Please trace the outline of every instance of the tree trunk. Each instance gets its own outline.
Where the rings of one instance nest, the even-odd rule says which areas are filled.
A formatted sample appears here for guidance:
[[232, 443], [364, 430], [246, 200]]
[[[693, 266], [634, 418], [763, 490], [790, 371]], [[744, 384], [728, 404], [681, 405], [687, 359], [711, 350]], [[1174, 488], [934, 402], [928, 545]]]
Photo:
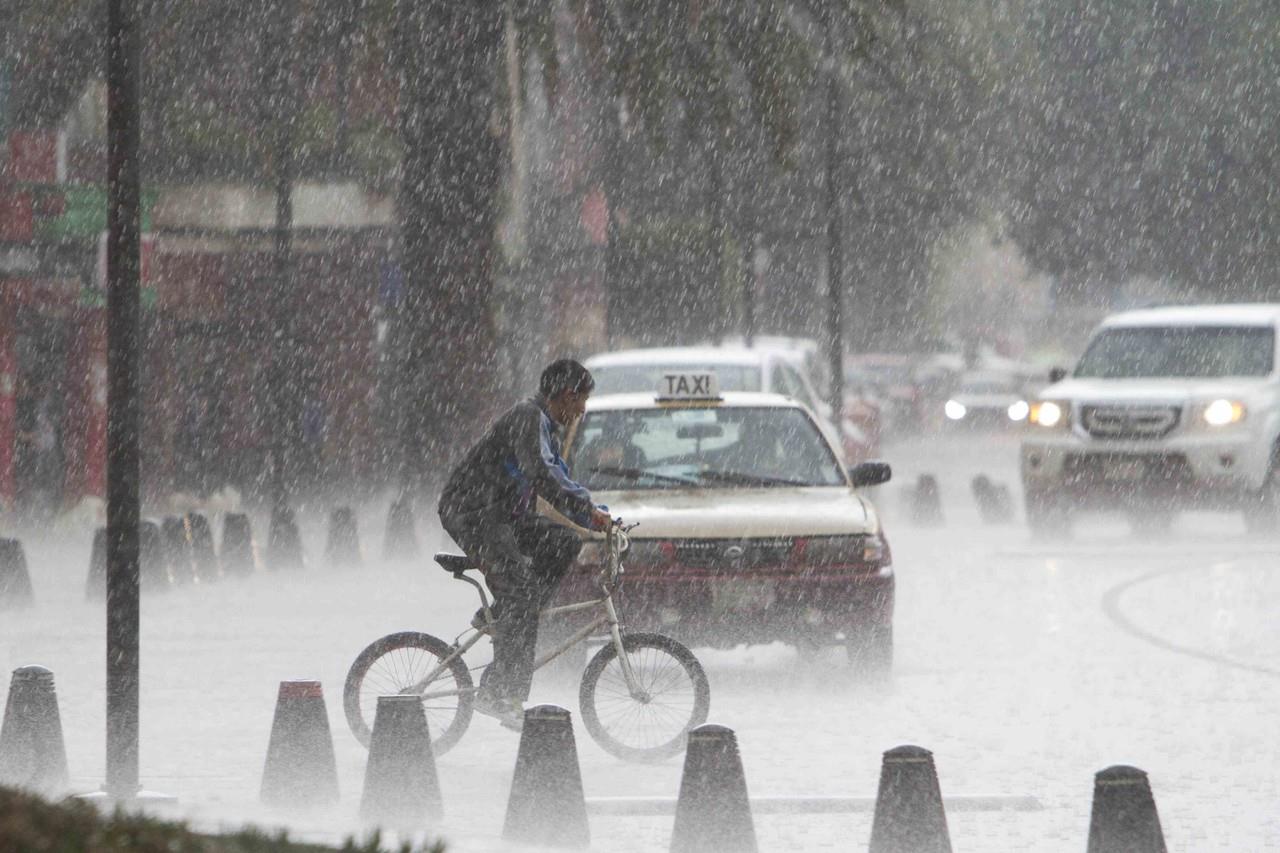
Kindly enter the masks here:
[[491, 306], [492, 274], [501, 173], [501, 146], [491, 125], [503, 30], [501, 5], [492, 2], [458, 3], [453, 0], [400, 0], [397, 12], [401, 82], [400, 125], [405, 148], [400, 203], [405, 292], [398, 323], [402, 325], [401, 379], [398, 390], [403, 454], [403, 487], [411, 493], [436, 487], [494, 409], [496, 342]]

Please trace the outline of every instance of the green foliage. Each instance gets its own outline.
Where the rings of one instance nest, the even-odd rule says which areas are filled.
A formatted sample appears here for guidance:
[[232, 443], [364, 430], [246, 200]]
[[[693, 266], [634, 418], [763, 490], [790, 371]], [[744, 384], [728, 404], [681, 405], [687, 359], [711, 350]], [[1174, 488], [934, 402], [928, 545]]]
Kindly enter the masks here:
[[[184, 823], [161, 820], [118, 811], [109, 817], [103, 815], [90, 804], [73, 799], [50, 803], [34, 795], [13, 789], [0, 788], [0, 851], [58, 851], [62, 853], [231, 853], [332, 853], [339, 849], [344, 853], [385, 853], [380, 837], [376, 832], [361, 842], [351, 838], [340, 848], [289, 841], [286, 832], [270, 834], [252, 828], [228, 835], [210, 835], [193, 832]], [[396, 849], [401, 853], [445, 853], [442, 842], [418, 848], [407, 843]]]

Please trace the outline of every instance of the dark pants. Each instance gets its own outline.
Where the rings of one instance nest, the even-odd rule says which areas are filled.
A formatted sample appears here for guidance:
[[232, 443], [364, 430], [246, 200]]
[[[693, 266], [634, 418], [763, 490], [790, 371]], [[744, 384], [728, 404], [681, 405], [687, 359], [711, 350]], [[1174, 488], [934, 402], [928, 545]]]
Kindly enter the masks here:
[[463, 514], [441, 518], [444, 528], [468, 556], [484, 564], [486, 582], [494, 597], [498, 619], [494, 639], [494, 661], [484, 679], [486, 691], [520, 703], [528, 698], [536, 653], [539, 613], [548, 604], [566, 571], [580, 550], [582, 543], [577, 534], [540, 516], [531, 516], [508, 523], [487, 523]]

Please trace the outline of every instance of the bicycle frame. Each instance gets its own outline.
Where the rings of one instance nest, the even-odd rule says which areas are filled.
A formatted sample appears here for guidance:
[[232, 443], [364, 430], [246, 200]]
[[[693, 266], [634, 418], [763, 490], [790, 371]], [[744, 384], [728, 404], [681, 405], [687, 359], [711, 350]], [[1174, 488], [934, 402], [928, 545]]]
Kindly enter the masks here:
[[[625, 542], [625, 533], [614, 524], [603, 534], [577, 529], [591, 538], [605, 540], [605, 564], [599, 579], [603, 597], [544, 609], [538, 615], [542, 617], [583, 611], [603, 607], [604, 612], [574, 633], [554, 649], [535, 660], [534, 670], [539, 669], [594, 633], [599, 628], [607, 625], [629, 692], [638, 701], [648, 701], [648, 695], [637, 682], [629, 660], [624, 653], [623, 639], [617, 610], [612, 599], [612, 592], [620, 582], [623, 571], [619, 555], [626, 545], [621, 545], [619, 539]], [[417, 694], [424, 700], [473, 693], [478, 689], [427, 691], [427, 686], [445, 670], [453, 660], [459, 658], [477, 644], [489, 632], [472, 627], [455, 639], [451, 653], [420, 681], [402, 690], [401, 694]], [[473, 578], [457, 575], [461, 579], [474, 586], [480, 595], [486, 619], [491, 621], [490, 603], [481, 584]]]

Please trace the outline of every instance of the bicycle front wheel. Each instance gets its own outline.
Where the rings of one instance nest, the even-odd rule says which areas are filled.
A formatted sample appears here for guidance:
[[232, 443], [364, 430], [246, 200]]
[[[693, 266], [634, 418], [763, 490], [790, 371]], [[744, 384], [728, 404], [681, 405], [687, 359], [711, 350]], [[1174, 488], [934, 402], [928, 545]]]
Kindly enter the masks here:
[[580, 689], [580, 704], [583, 723], [593, 738], [608, 752], [624, 760], [657, 761], [685, 750], [687, 732], [705, 722], [709, 711], [710, 691], [705, 672], [690, 650], [673, 639], [662, 635], [639, 633], [623, 637], [623, 647], [636, 682], [637, 694], [628, 687], [615, 645], [610, 641], [592, 658], [583, 676]]
[[[416, 632], [402, 632], [383, 637], [364, 649], [352, 664], [344, 684], [344, 709], [351, 731], [362, 744], [368, 747], [378, 696], [405, 694], [416, 690], [426, 694], [423, 702], [435, 756], [439, 756], [456, 744], [468, 727], [473, 712], [473, 684], [471, 675], [460, 655], [453, 657], [445, 667], [440, 664], [454, 652], [454, 647], [434, 636]], [[433, 671], [437, 675], [424, 687], [418, 687]]]

